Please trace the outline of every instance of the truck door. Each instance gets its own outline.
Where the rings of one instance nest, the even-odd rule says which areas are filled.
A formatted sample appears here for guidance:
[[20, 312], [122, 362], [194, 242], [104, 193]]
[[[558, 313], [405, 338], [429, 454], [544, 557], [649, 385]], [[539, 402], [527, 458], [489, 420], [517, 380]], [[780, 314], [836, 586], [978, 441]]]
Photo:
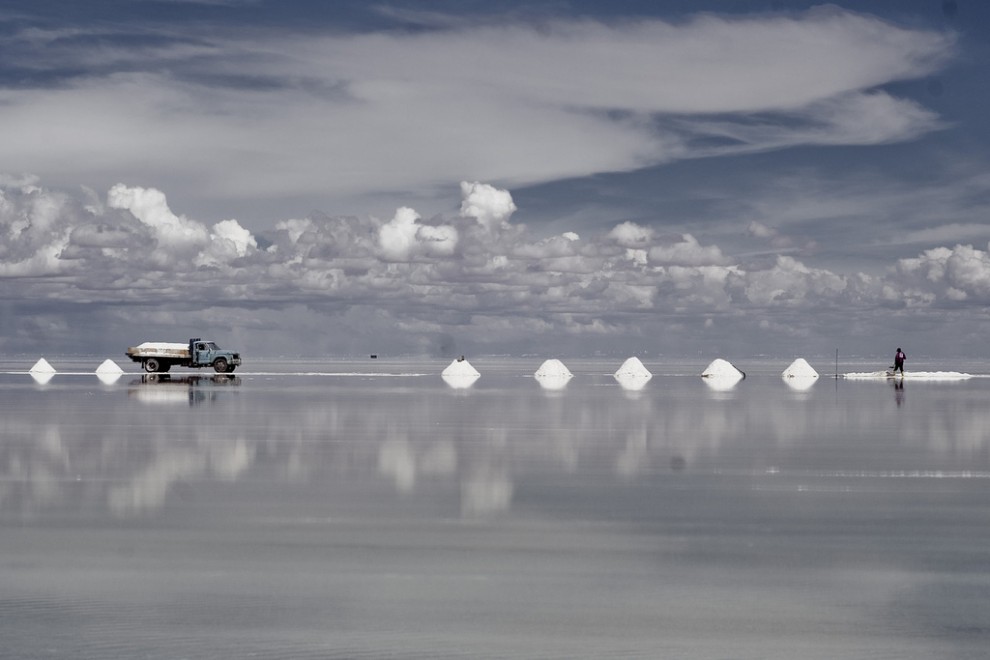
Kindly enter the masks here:
[[194, 361], [196, 365], [210, 364], [210, 353], [205, 342], [197, 342], [195, 345], [195, 350]]

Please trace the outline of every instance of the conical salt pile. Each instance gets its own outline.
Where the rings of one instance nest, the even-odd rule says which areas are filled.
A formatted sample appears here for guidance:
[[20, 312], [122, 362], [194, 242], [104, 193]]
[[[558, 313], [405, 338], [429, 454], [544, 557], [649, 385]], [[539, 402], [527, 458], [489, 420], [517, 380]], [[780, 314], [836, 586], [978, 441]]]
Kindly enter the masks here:
[[702, 373], [702, 377], [706, 378], [729, 379], [737, 380], [742, 378], [746, 375], [729, 362], [723, 359], [719, 358], [712, 361]]
[[114, 361], [107, 359], [96, 369], [95, 373], [106, 375], [119, 375], [123, 373], [123, 370]]
[[29, 373], [34, 380], [39, 384], [43, 385], [47, 383], [52, 379], [56, 372], [56, 370], [43, 357], [35, 363], [29, 371]]
[[455, 389], [466, 389], [471, 387], [476, 380], [480, 377], [480, 373], [462, 356], [462, 357], [452, 362], [441, 374], [442, 379], [451, 387]]
[[538, 378], [571, 378], [573, 375], [565, 365], [558, 359], [547, 359], [534, 374]]
[[42, 358], [35, 363], [29, 371], [29, 373], [36, 374], [53, 374], [57, 372], [46, 359]]
[[619, 369], [615, 372], [614, 377], [619, 378], [625, 377], [640, 378], [651, 378], [652, 374], [637, 357], [630, 357], [623, 363]]
[[449, 377], [477, 377], [481, 375], [467, 360], [462, 357], [453, 361], [447, 368], [445, 368], [441, 375]]
[[782, 374], [782, 378], [819, 378], [818, 372], [810, 366], [808, 362], [802, 358], [798, 358], [793, 361]]
[[120, 378], [123, 373], [123, 370], [116, 363], [109, 359], [107, 359], [97, 368], [95, 372], [99, 380], [103, 383], [108, 385], [112, 385]]

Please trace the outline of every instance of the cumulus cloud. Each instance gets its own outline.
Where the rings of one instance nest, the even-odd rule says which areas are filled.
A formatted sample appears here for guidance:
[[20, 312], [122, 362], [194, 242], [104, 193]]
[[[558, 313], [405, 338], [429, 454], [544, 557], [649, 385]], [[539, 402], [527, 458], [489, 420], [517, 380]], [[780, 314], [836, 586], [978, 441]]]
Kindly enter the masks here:
[[[515, 207], [509, 192], [480, 182], [462, 185], [461, 209], [454, 218], [425, 221], [411, 207], [400, 207], [388, 223], [372, 218], [314, 215], [281, 221], [266, 236], [266, 248], [234, 219], [208, 225], [170, 210], [164, 193], [156, 189], [113, 185], [102, 215], [89, 208], [88, 197], [32, 185], [0, 184], [0, 295], [8, 307], [4, 322], [17, 327], [4, 342], [43, 336], [8, 306], [40, 303], [51, 310], [96, 307], [121, 313], [107, 317], [130, 328], [142, 304], [149, 308], [139, 317], [155, 327], [176, 324], [180, 308], [187, 323], [213, 322], [208, 311], [222, 303], [225, 323], [246, 337], [307, 333], [302, 345], [338, 352], [376, 341], [409, 352], [436, 350], [438, 338], [456, 336], [484, 346], [526, 346], [538, 338], [551, 344], [566, 338], [577, 342], [698, 341], [706, 333], [756, 332], [801, 338], [816, 330], [822, 309], [841, 310], [842, 315], [876, 314], [878, 309], [932, 310], [933, 320], [942, 308], [990, 302], [990, 254], [968, 245], [933, 248], [896, 261], [884, 276], [838, 272], [785, 255], [744, 260], [690, 234], [662, 234], [632, 222], [623, 222], [595, 236], [566, 232], [544, 238], [508, 221]], [[53, 310], [52, 333], [74, 326]], [[748, 232], [765, 237], [774, 233], [760, 224], [749, 226]], [[202, 309], [190, 309], [191, 289]]]
[[66, 216], [70, 215], [64, 195], [46, 193], [37, 186], [34, 179], [8, 178], [0, 180], [0, 238], [0, 273], [4, 276], [29, 276], [50, 275], [60, 272], [64, 265], [57, 258], [69, 243], [70, 226]]
[[940, 247], [925, 251], [917, 257], [898, 260], [895, 271], [901, 276], [913, 298], [925, 301], [944, 299], [955, 302], [970, 300], [984, 304], [990, 300], [990, 253], [969, 245], [957, 245], [952, 248]]
[[648, 252], [649, 262], [667, 265], [692, 266], [700, 266], [724, 264], [725, 260], [719, 247], [714, 245], [703, 246], [690, 233], [651, 247]]
[[405, 260], [417, 252], [438, 255], [450, 255], [454, 253], [458, 239], [457, 231], [453, 226], [447, 225], [434, 226], [421, 224], [419, 213], [408, 207], [403, 207], [397, 210], [392, 220], [382, 226], [379, 231], [379, 243], [387, 259], [398, 261]]
[[500, 190], [488, 184], [462, 181], [460, 185], [463, 198], [460, 209], [461, 216], [476, 219], [481, 225], [490, 230], [500, 229], [507, 225], [510, 217], [517, 209], [509, 192], [505, 190]]
[[197, 265], [212, 265], [216, 266], [228, 263], [232, 260], [241, 257], [245, 257], [258, 247], [254, 236], [234, 219], [229, 219], [217, 223], [213, 225], [208, 246], [196, 259]]
[[653, 236], [653, 230], [629, 221], [616, 225], [609, 233], [608, 236], [616, 241], [619, 245], [629, 248], [640, 248], [647, 247]]
[[122, 209], [128, 211], [137, 219], [152, 230], [159, 245], [168, 249], [174, 249], [182, 251], [194, 251], [203, 247], [209, 239], [209, 234], [203, 225], [181, 216], [176, 216], [168, 207], [164, 193], [155, 189], [136, 187], [129, 187], [123, 184], [117, 184], [109, 190], [106, 204], [113, 209]]

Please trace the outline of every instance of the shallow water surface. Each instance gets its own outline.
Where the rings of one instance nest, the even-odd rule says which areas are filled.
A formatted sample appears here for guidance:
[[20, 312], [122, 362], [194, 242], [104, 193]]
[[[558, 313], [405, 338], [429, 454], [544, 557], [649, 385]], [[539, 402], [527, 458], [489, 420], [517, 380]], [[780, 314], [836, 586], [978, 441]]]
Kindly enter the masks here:
[[266, 364], [228, 376], [177, 370], [165, 378], [129, 373], [106, 385], [81, 366], [41, 384], [12, 368], [0, 380], [0, 658], [606, 658], [973, 658], [990, 645], [990, 378], [944, 383], [820, 379], [804, 391], [787, 385], [776, 367], [753, 371], [733, 387], [717, 388], [697, 377], [702, 366], [646, 365], [657, 375], [640, 386], [619, 384], [610, 374], [619, 365], [567, 362], [575, 376], [560, 388], [533, 378], [538, 362], [488, 359], [472, 362], [483, 375], [471, 384], [440, 379], [444, 363]]

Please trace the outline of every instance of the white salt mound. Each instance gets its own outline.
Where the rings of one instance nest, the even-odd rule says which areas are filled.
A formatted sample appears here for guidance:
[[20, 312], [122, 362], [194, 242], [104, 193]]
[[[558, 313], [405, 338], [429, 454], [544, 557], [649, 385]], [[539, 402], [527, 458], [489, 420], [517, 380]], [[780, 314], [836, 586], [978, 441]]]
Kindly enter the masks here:
[[[975, 377], [971, 374], [962, 372], [910, 372], [905, 372], [904, 377], [912, 380], [939, 381], [965, 380]], [[900, 374], [893, 376], [886, 371], [878, 371], [874, 372], [852, 372], [843, 374], [843, 378], [853, 380], [869, 380], [873, 379], [884, 380], [892, 377], [897, 378], [901, 378]]]
[[614, 374], [614, 378], [651, 378], [652, 374], [642, 363], [637, 357], [629, 357]]
[[461, 359], [459, 360], [454, 360], [448, 367], [444, 369], [441, 375], [449, 377], [459, 377], [470, 376], [477, 377], [481, 375], [467, 360]]
[[571, 378], [573, 375], [563, 363], [557, 359], [547, 359], [534, 374], [538, 378]]
[[57, 371], [43, 357], [35, 363], [29, 371], [29, 373], [38, 374], [53, 374]]
[[782, 378], [819, 378], [818, 372], [812, 368], [808, 362], [802, 358], [796, 358], [782, 373]]
[[107, 358], [95, 371], [96, 374], [111, 375], [119, 375], [123, 373], [122, 368], [113, 361]]
[[702, 373], [702, 377], [709, 378], [729, 378], [738, 380], [744, 377], [743, 373], [726, 360], [719, 358], [712, 361]]
[[175, 350], [186, 350], [190, 347], [188, 343], [162, 342], [144, 342], [135, 348], [142, 349]]

